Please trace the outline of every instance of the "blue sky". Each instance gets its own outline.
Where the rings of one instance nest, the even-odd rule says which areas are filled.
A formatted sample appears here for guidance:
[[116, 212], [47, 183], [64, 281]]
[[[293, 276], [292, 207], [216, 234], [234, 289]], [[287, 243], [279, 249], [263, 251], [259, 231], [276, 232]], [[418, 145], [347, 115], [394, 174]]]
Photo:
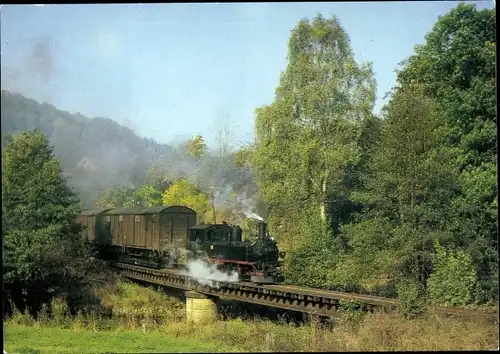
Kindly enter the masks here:
[[[287, 43], [291, 30], [301, 18], [313, 18], [319, 11], [325, 18], [335, 14], [348, 34], [357, 60], [372, 62], [377, 82], [376, 113], [384, 105], [382, 97], [395, 83], [395, 70], [400, 62], [412, 54], [414, 45], [424, 42], [424, 37], [439, 17], [458, 5], [455, 1], [411, 1], [407, 2], [283, 3], [160, 4], [96, 5], [3, 5], [1, 9], [1, 54], [2, 88], [22, 93], [31, 98], [51, 103], [58, 108], [91, 116], [109, 117], [135, 130], [139, 135], [153, 138], [163, 143], [176, 142], [198, 134], [203, 135], [209, 144], [213, 143], [216, 117], [228, 115], [234, 134], [235, 146], [252, 140], [255, 108], [272, 102], [281, 71], [286, 68]], [[473, 1], [479, 9], [495, 7], [493, 1]]]

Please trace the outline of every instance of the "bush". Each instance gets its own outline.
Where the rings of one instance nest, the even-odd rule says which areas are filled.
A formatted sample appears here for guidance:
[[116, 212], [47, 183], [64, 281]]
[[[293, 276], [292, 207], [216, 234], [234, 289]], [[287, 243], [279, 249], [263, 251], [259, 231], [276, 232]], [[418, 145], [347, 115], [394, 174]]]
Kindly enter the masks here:
[[427, 303], [427, 299], [425, 295], [425, 290], [423, 286], [419, 281], [409, 278], [403, 278], [396, 283], [397, 295], [399, 302], [398, 311], [408, 318], [413, 318], [421, 316], [425, 311]]
[[446, 250], [436, 243], [436, 251], [433, 272], [427, 281], [429, 296], [432, 301], [436, 305], [453, 307], [469, 305], [473, 301], [473, 293], [477, 283], [477, 276], [475, 268], [470, 256], [462, 250]]

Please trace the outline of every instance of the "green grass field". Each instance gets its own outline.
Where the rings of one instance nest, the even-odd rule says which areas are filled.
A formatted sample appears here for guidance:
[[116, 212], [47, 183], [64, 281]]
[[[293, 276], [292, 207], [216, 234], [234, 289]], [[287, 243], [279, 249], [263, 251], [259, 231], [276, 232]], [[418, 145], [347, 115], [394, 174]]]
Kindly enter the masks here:
[[324, 351], [329, 352], [350, 351], [467, 350], [495, 350], [499, 346], [498, 323], [481, 320], [446, 317], [430, 312], [419, 318], [410, 320], [401, 315], [378, 312], [365, 314], [355, 311], [340, 312], [333, 329], [318, 327], [311, 323], [300, 327], [284, 323], [275, 323], [264, 319], [238, 318], [218, 320], [214, 323], [194, 325], [185, 322], [183, 305], [180, 301], [154, 289], [146, 288], [127, 282], [121, 281], [95, 290], [101, 303], [113, 316], [102, 316], [93, 304], [89, 313], [69, 317], [64, 301], [55, 299], [51, 304], [52, 317], [42, 312], [36, 320], [27, 315], [17, 312], [4, 322], [4, 347], [9, 354], [62, 353], [112, 353], [197, 352], [292, 352]]
[[122, 331], [103, 331], [95, 332], [87, 330], [78, 330], [44, 327], [28, 326], [16, 324], [6, 324], [4, 328], [4, 348], [9, 353], [29, 354], [41, 353], [105, 353], [120, 352], [133, 353], [174, 352], [226, 352], [235, 351], [235, 349], [212, 343], [204, 343], [195, 339], [177, 338], [160, 332]]

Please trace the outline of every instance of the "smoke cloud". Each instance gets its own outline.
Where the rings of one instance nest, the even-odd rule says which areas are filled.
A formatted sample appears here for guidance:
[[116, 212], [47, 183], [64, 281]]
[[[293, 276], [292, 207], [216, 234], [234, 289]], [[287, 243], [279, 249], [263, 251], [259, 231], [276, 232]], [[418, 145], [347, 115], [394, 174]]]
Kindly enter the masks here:
[[244, 214], [249, 218], [250, 218], [260, 221], [264, 221], [264, 219], [260, 216], [254, 213], [250, 213], [248, 214]]
[[[32, 97], [43, 102], [53, 103], [53, 96], [57, 91], [53, 79], [57, 72], [53, 51], [56, 45], [53, 39], [49, 37], [42, 37], [34, 40], [31, 44], [28, 51], [21, 60], [12, 59], [8, 62], [16, 64], [6, 64], [6, 60], [2, 60], [1, 85], [3, 89], [13, 92], [20, 93], [28, 97]], [[9, 55], [7, 50], [6, 57]]]
[[187, 267], [187, 271], [184, 272], [184, 274], [193, 278], [199, 284], [208, 286], [213, 287], [217, 287], [216, 282], [238, 282], [238, 272], [234, 271], [227, 273], [218, 270], [216, 264], [208, 264], [202, 260], [198, 259], [193, 261], [188, 262]]

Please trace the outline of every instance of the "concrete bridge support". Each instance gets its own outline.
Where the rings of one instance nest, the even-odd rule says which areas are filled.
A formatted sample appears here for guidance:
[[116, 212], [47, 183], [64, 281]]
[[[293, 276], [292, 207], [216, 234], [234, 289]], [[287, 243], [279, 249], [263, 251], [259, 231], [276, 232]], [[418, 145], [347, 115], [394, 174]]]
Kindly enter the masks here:
[[185, 293], [186, 299], [186, 321], [189, 323], [209, 323], [214, 322], [217, 318], [217, 298], [209, 296], [197, 292], [189, 291]]

